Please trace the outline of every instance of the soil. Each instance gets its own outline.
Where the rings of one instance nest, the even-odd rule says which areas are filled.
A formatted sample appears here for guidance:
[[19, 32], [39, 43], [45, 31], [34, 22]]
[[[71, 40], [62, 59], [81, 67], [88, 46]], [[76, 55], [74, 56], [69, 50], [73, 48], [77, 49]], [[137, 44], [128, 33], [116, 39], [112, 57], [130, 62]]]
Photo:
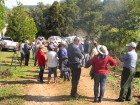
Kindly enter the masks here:
[[[90, 79], [89, 72], [89, 70], [82, 68], [81, 78], [80, 79], [78, 88], [78, 92], [81, 96], [82, 94], [81, 98], [75, 100], [73, 99], [69, 96], [71, 87], [71, 82], [69, 81], [64, 82], [62, 78], [58, 78], [57, 81], [57, 83], [53, 83], [53, 82], [53, 78], [51, 81], [52, 83], [48, 84], [47, 83], [47, 75], [45, 72], [44, 79], [45, 83], [43, 84], [33, 84], [29, 87], [29, 91], [27, 95], [25, 97], [25, 101], [24, 105], [79, 105], [77, 104], [86, 105], [97, 105], [95, 104], [104, 105], [133, 105], [128, 102], [115, 102], [114, 99], [117, 99], [119, 94], [119, 88], [116, 89], [112, 87], [112, 85], [110, 81], [107, 81], [106, 84], [106, 89], [103, 101], [100, 103], [94, 103], [93, 101], [94, 97], [93, 86], [94, 81]], [[34, 81], [37, 81], [35, 78]]]

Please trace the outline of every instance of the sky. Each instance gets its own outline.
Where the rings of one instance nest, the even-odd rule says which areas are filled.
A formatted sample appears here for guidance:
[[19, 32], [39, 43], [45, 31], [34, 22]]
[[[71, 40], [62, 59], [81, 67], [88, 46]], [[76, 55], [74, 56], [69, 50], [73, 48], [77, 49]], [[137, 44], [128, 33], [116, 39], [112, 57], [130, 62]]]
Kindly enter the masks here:
[[11, 8], [17, 5], [17, 1], [19, 1], [24, 5], [37, 5], [38, 2], [43, 2], [45, 4], [53, 4], [54, 1], [58, 1], [59, 2], [61, 0], [6, 0], [5, 2], [5, 6], [9, 8]]

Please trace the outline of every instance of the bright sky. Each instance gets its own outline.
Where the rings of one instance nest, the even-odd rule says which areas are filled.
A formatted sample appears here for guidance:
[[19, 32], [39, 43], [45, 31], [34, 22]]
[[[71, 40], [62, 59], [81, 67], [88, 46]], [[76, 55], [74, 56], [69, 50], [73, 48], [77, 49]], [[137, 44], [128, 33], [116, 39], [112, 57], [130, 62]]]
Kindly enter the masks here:
[[5, 2], [5, 6], [9, 8], [11, 8], [17, 5], [17, 1], [19, 1], [24, 5], [37, 5], [38, 2], [43, 2], [45, 4], [53, 4], [54, 1], [58, 1], [59, 2], [61, 0], [6, 0]]

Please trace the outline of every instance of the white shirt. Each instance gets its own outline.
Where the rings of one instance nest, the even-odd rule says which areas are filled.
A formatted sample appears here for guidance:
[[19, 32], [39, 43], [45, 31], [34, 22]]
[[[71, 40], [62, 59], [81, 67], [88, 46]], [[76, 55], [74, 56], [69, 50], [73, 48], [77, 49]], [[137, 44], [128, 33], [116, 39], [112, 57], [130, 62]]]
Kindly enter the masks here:
[[20, 46], [20, 52], [24, 54], [23, 47], [24, 49], [24, 44], [23, 42]]
[[57, 57], [58, 57], [56, 52], [52, 51], [48, 51], [50, 52], [47, 52], [46, 56], [47, 54], [47, 66], [50, 67], [57, 67], [58, 61]]

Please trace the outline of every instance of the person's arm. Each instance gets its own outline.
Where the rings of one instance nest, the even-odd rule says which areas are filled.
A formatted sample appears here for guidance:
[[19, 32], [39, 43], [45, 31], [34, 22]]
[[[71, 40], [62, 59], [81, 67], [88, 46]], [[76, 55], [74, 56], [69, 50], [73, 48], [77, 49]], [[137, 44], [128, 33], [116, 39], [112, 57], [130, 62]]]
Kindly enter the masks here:
[[129, 56], [127, 52], [126, 54], [125, 54], [118, 59], [122, 62], [125, 62], [128, 58]]
[[110, 65], [111, 66], [115, 66], [117, 63], [117, 61], [113, 58], [110, 56], [109, 57], [109, 61], [108, 61]]

